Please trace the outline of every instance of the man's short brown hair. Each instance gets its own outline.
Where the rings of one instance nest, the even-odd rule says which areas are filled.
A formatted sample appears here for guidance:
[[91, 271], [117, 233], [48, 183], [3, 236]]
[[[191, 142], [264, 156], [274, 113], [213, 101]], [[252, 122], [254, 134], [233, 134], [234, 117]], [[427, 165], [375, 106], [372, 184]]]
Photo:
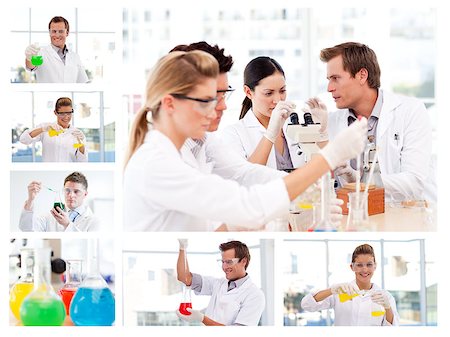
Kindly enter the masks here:
[[328, 48], [322, 49], [320, 53], [320, 59], [324, 62], [328, 62], [332, 59], [340, 55], [342, 56], [344, 70], [350, 72], [353, 78], [363, 68], [368, 71], [368, 83], [370, 88], [377, 89], [380, 87], [380, 79], [381, 73], [375, 52], [366, 45], [354, 42], [347, 42]]

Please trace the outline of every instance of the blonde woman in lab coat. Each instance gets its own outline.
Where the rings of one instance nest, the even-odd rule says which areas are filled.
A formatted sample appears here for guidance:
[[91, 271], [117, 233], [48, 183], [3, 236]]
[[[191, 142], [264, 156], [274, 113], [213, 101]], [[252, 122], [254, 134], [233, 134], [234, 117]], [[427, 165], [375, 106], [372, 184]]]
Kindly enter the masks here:
[[[299, 148], [295, 143], [286, 136], [285, 122], [288, 117], [296, 108], [294, 103], [286, 100], [287, 92], [285, 74], [280, 64], [275, 60], [266, 56], [260, 56], [250, 61], [244, 71], [244, 91], [246, 96], [243, 102], [240, 117], [240, 121], [224, 129], [223, 138], [237, 153], [251, 162], [256, 163], [280, 170], [290, 170], [305, 165], [305, 154], [298, 154]], [[328, 138], [323, 138], [324, 142]]]
[[56, 123], [41, 123], [34, 128], [25, 130], [20, 137], [20, 142], [27, 145], [38, 142], [42, 142], [42, 162], [88, 162], [88, 154], [87, 149], [84, 143], [86, 138], [82, 131], [74, 127], [71, 123], [74, 111], [71, 98], [65, 97], [61, 97], [56, 101], [54, 113], [56, 119]]
[[333, 284], [330, 288], [306, 295], [301, 302], [301, 307], [306, 311], [316, 311], [328, 309], [334, 309], [335, 315], [334, 325], [339, 326], [386, 326], [399, 325], [399, 318], [394, 297], [387, 291], [375, 284], [371, 283], [371, 279], [376, 269], [376, 264], [375, 255], [372, 247], [367, 244], [363, 244], [354, 250], [350, 267], [355, 274], [355, 280], [348, 283]]
[[[235, 181], [226, 180], [214, 174], [205, 173], [186, 164], [180, 156], [180, 150], [187, 138], [199, 139], [203, 137], [211, 122], [216, 117], [215, 108], [217, 97], [217, 78], [219, 71], [217, 61], [209, 54], [201, 51], [179, 52], [170, 53], [159, 60], [149, 78], [147, 85], [146, 106], [137, 113], [131, 130], [129, 148], [124, 175], [124, 226], [127, 231], [192, 231], [227, 230], [229, 225], [236, 225], [255, 230], [270, 221], [288, 213], [290, 202], [326, 172], [346, 160], [354, 157], [363, 150], [367, 123], [364, 119], [345, 131], [340, 137], [326, 147], [304, 167], [293, 172], [287, 176], [267, 183], [244, 187]], [[226, 224], [213, 229], [210, 224], [219, 221]]]

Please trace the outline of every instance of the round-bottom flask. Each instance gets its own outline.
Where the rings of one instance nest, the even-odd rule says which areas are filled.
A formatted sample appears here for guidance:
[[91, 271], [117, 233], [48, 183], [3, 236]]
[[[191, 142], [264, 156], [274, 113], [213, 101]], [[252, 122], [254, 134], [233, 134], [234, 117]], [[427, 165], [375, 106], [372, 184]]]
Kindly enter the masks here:
[[34, 261], [34, 250], [30, 248], [23, 248], [20, 255], [21, 265], [21, 275], [18, 281], [11, 287], [10, 292], [10, 298], [9, 302], [11, 310], [16, 319], [20, 321], [20, 308], [26, 296], [31, 293], [34, 287], [34, 279], [33, 275]]
[[72, 300], [70, 307], [70, 316], [74, 324], [78, 326], [109, 326], [113, 324], [115, 320], [115, 299], [113, 294], [105, 281], [100, 274], [98, 263], [98, 244], [96, 239], [89, 242], [88, 255], [88, 268], [89, 272], [87, 277], [83, 281], [76, 292]]
[[33, 291], [25, 298], [20, 309], [20, 318], [24, 326], [58, 326], [63, 324], [66, 315], [63, 303], [50, 284], [50, 248], [40, 248], [35, 250], [34, 283]]

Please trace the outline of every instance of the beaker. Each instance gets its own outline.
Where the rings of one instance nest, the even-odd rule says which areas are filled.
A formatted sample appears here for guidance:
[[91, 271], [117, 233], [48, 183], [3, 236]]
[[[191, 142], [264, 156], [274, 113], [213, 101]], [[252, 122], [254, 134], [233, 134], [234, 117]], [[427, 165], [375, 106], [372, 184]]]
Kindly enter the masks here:
[[[39, 66], [43, 64], [43, 57], [42, 55], [34, 54], [36, 55], [32, 55], [30, 60], [31, 64], [35, 66]], [[39, 49], [39, 45], [36, 41], [34, 44], [34, 46], [38, 49]]]
[[79, 287], [72, 300], [70, 307], [70, 316], [74, 324], [78, 326], [109, 326], [113, 324], [115, 320], [115, 299], [113, 294], [109, 288], [106, 282], [100, 274], [99, 270], [98, 249], [98, 239], [92, 239], [88, 241], [88, 274]]
[[62, 299], [66, 309], [66, 314], [69, 315], [70, 304], [74, 295], [78, 289], [79, 285], [81, 284], [82, 266], [82, 260], [66, 260], [66, 278], [64, 286], [60, 289], [59, 293]]
[[50, 282], [50, 253], [51, 253], [49, 248], [36, 248], [35, 251], [34, 280], [34, 286], [33, 290], [24, 300], [20, 309], [20, 315], [23, 325], [28, 326], [58, 326], [63, 324], [66, 315], [63, 302], [53, 289]]
[[337, 231], [336, 226], [332, 223], [331, 219], [330, 202], [334, 192], [334, 180], [330, 178], [332, 173], [328, 172], [322, 176], [321, 181], [321, 189], [320, 212], [320, 219], [316, 226], [314, 227], [314, 231]]
[[349, 212], [348, 213], [346, 229], [348, 231], [367, 231], [371, 230], [368, 212], [368, 195], [364, 193], [359, 193], [359, 196], [357, 196], [357, 192], [348, 193], [349, 200], [348, 205]]
[[377, 317], [384, 316], [385, 314], [385, 308], [379, 304], [372, 301], [371, 304], [371, 316], [373, 317]]
[[185, 309], [190, 308], [192, 309], [191, 292], [191, 287], [183, 284], [183, 288], [182, 297], [179, 308], [180, 313], [181, 313], [184, 315], [191, 315], [191, 313]]
[[33, 270], [34, 266], [34, 250], [30, 248], [24, 248], [20, 250], [20, 261], [21, 273], [20, 277], [16, 283], [11, 287], [10, 293], [10, 297], [9, 301], [12, 312], [18, 321], [20, 319], [20, 308], [23, 301], [26, 296], [33, 290], [34, 284]]

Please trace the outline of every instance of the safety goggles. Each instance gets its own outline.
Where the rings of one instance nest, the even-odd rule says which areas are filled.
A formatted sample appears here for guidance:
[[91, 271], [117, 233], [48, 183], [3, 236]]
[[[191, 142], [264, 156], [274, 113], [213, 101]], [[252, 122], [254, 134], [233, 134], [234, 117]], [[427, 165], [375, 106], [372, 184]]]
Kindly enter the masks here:
[[365, 263], [353, 262], [352, 265], [354, 269], [363, 269], [365, 267], [370, 270], [370, 269], [374, 269], [376, 265], [376, 263], [372, 262]]
[[61, 117], [68, 116], [72, 116], [72, 115], [74, 112], [73, 108], [71, 111], [66, 112], [62, 112], [56, 111], [56, 114]]
[[230, 86], [229, 85], [228, 89], [224, 90], [217, 90], [217, 104], [219, 104], [223, 99], [223, 101], [227, 101], [235, 89], [234, 89]]
[[175, 93], [176, 94], [170, 94], [174, 97], [178, 99], [186, 100], [190, 100], [196, 102], [197, 111], [201, 113], [202, 115], [207, 116], [213, 113], [214, 109], [217, 104], [217, 97], [206, 99], [197, 98]]
[[217, 259], [217, 261], [223, 265], [225, 264], [228, 267], [234, 266], [236, 264], [241, 260], [238, 258], [233, 258], [231, 259], [225, 260], [221, 259]]

